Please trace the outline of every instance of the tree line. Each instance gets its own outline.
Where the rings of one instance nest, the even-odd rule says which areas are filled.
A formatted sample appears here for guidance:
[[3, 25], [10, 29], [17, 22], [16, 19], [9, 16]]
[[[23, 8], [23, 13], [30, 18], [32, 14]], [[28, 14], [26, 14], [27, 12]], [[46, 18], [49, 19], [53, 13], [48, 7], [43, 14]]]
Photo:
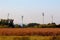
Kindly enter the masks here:
[[55, 23], [42, 24], [36, 23], [30, 23], [26, 25], [24, 23], [23, 26], [16, 24], [13, 23], [14, 20], [12, 19], [7, 19], [9, 20], [3, 19], [1, 19], [0, 22], [0, 28], [60, 28], [60, 24], [58, 25]]
[[34, 23], [30, 23], [26, 25], [24, 23], [23, 26], [19, 25], [20, 24], [15, 24], [11, 22], [12, 23], [5, 22], [7, 23], [3, 22], [0, 22], [0, 28], [60, 28], [60, 24], [58, 25], [55, 24], [57, 23], [52, 23], [44, 24]]

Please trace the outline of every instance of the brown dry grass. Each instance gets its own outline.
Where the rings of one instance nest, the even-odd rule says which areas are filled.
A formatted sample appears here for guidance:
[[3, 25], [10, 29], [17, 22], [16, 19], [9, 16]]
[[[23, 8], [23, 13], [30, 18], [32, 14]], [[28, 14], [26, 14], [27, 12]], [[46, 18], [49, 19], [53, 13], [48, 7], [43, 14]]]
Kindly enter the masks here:
[[0, 36], [23, 36], [27, 35], [31, 36], [34, 35], [47, 36], [51, 36], [60, 35], [60, 28], [0, 28]]

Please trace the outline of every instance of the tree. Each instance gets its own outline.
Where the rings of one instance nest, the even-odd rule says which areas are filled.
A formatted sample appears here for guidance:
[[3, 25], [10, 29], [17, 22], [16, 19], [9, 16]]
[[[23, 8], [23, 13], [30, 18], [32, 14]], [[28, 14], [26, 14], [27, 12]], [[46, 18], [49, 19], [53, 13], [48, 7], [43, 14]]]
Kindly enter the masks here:
[[21, 28], [21, 25], [15, 24], [14, 27], [17, 28]]
[[56, 23], [49, 23], [45, 26], [48, 28], [56, 28]]
[[37, 27], [41, 24], [35, 23], [30, 23], [26, 26], [31, 27]]
[[58, 28], [60, 28], [60, 24], [55, 26]]

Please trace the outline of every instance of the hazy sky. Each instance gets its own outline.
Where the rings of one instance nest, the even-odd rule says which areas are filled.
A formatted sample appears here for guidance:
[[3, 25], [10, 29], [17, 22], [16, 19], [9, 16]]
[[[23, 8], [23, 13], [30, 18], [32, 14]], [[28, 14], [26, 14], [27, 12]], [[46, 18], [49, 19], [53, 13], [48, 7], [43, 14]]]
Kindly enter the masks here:
[[14, 19], [14, 23], [22, 24], [21, 23], [21, 17], [23, 14], [24, 18], [24, 23], [32, 23], [30, 22], [36, 23], [34, 22], [38, 23], [42, 23], [42, 13], [44, 12], [45, 13], [45, 17], [44, 21], [46, 21], [43, 23], [49, 23], [50, 22], [51, 24], [52, 18], [51, 17], [53, 14], [54, 18], [54, 22], [58, 24], [60, 23], [60, 0], [0, 0], [0, 20], [1, 18], [6, 19], [7, 17], [8, 12], [10, 14], [9, 18]]

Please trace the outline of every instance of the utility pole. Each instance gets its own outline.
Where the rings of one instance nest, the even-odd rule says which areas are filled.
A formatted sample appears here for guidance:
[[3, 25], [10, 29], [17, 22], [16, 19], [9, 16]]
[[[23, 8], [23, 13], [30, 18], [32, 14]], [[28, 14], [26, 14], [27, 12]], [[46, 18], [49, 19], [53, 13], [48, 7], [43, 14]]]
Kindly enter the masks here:
[[42, 14], [43, 20], [43, 25], [44, 23], [44, 11]]
[[22, 20], [22, 28], [23, 26], [23, 16], [21, 16]]

